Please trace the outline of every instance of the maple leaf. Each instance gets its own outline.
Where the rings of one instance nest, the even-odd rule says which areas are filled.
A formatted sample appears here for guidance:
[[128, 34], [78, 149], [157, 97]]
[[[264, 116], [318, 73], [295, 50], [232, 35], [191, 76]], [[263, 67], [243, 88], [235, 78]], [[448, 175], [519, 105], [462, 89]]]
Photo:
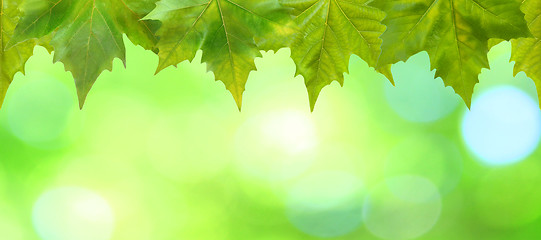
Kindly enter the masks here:
[[[203, 51], [202, 62], [207, 63], [207, 70], [213, 72], [217, 80], [221, 80], [232, 94], [240, 110], [246, 82], [251, 71], [256, 70], [254, 61], [264, 51], [289, 47], [297, 69], [296, 74], [304, 77], [312, 111], [322, 89], [336, 80], [342, 85], [352, 53], [357, 55], [392, 81], [391, 64], [402, 61], [421, 51], [428, 51], [432, 69], [436, 69], [436, 77], [441, 77], [446, 86], [452, 86], [469, 107], [474, 87], [482, 68], [488, 68], [487, 51], [502, 40], [512, 40], [513, 46], [512, 60], [516, 60], [515, 73], [523, 71], [537, 83], [541, 81], [541, 70], [538, 64], [540, 52], [540, 0], [525, 0], [522, 6], [519, 0], [276, 0], [28, 0], [22, 6], [23, 0], [3, 0], [1, 20], [2, 58], [0, 100], [2, 100], [15, 73], [24, 70], [24, 64], [31, 55], [34, 45], [44, 46], [50, 52], [54, 51], [54, 61], [61, 61], [74, 77], [81, 109], [92, 86], [103, 71], [112, 69], [112, 62], [116, 57], [126, 63], [123, 33], [134, 43], [158, 54], [160, 60], [156, 73], [169, 66], [174, 66], [185, 60], [192, 61], [199, 50]], [[24, 13], [21, 19], [17, 6], [21, 6]]]
[[242, 101], [242, 97], [249, 74], [252, 70], [256, 70], [254, 59], [261, 56], [260, 50], [278, 49], [285, 46], [285, 38], [290, 30], [286, 25], [290, 17], [287, 11], [275, 0], [191, 0], [187, 1], [169, 0], [162, 0], [157, 3], [157, 7], [144, 19], [152, 19], [161, 21], [162, 25], [158, 33], [160, 37], [158, 44], [160, 61], [157, 71], [158, 72], [171, 65], [175, 66], [185, 60], [192, 61], [199, 49], [203, 51], [202, 62], [206, 62], [208, 71], [214, 72], [216, 80], [221, 80], [232, 94], [240, 110]]
[[46, 1], [40, 0], [32, 0], [24, 6], [24, 16], [20, 21], [15, 30], [15, 36], [9, 45], [12, 46], [31, 38], [40, 38], [54, 31], [51, 43], [55, 50], [54, 61], [60, 61], [64, 63], [66, 70], [71, 71], [74, 77], [81, 109], [90, 89], [103, 70], [112, 70], [112, 62], [114, 58], [119, 58], [125, 63], [125, 48], [121, 34], [125, 33], [131, 41], [142, 46], [146, 49], [155, 50], [155, 44], [158, 40], [154, 33], [159, 25], [155, 22], [139, 20], [152, 9], [156, 0], [50, 0]]
[[37, 42], [33, 40], [25, 41], [17, 46], [8, 49], [6, 45], [11, 39], [20, 14], [18, 7], [21, 4], [22, 0], [1, 0], [0, 13], [0, 41], [1, 45], [0, 52], [0, 107], [2, 104], [9, 86], [12, 82], [14, 75], [18, 72], [22, 72], [24, 75], [24, 66], [27, 60], [32, 56], [34, 47]]
[[388, 27], [383, 36], [382, 52], [378, 64], [378, 69], [388, 69], [390, 64], [406, 60], [411, 56], [422, 51], [427, 51], [430, 57], [431, 68], [436, 69], [436, 77], [441, 77], [446, 86], [451, 86], [464, 100], [466, 104], [470, 107], [474, 86], [478, 81], [478, 76], [482, 68], [489, 68], [487, 56], [489, 38], [508, 39], [531, 36], [524, 18], [524, 14], [520, 10], [520, 3], [509, 0], [414, 0], [408, 1], [376, 0], [371, 3], [386, 12], [387, 16], [383, 22]]
[[374, 68], [380, 53], [381, 40], [380, 36], [385, 30], [385, 26], [381, 24], [381, 20], [385, 17], [385, 13], [373, 7], [367, 5], [368, 0], [313, 0], [309, 1], [287, 0], [280, 0], [283, 5], [295, 9], [293, 13], [296, 17], [294, 21], [299, 30], [294, 36], [290, 44], [292, 57], [297, 67], [297, 75], [303, 75], [309, 94], [310, 104], [312, 111], [322, 89], [336, 79], [342, 86], [344, 78], [344, 73], [348, 72], [349, 59], [352, 54], [356, 54]]
[[538, 90], [538, 96], [541, 96], [541, 18], [541, 0], [525, 0], [523, 3], [521, 8], [525, 14], [525, 18], [528, 23], [528, 25], [533, 36], [532, 38], [523, 38], [512, 40], [512, 51], [511, 60], [515, 62], [514, 73], [515, 75], [522, 71], [535, 82]]

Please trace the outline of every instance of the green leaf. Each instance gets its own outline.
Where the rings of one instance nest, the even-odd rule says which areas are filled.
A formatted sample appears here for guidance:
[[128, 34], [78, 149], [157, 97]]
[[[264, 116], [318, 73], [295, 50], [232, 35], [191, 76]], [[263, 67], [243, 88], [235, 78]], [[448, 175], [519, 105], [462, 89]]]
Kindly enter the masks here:
[[49, 34], [50, 33], [63, 23], [68, 16], [75, 9], [73, 9], [76, 5], [76, 0], [27, 0], [21, 5], [24, 12], [24, 16], [20, 20], [15, 29], [13, 38], [8, 42], [8, 48], [23, 41], [34, 38], [40, 38]]
[[156, 22], [139, 20], [152, 9], [156, 0], [55, 0], [51, 1], [33, 0], [24, 7], [25, 14], [16, 28], [14, 40], [9, 43], [13, 45], [31, 38], [40, 38], [56, 30], [51, 41], [55, 51], [54, 60], [63, 62], [67, 71], [71, 71], [74, 77], [79, 98], [79, 102], [81, 109], [91, 87], [103, 70], [111, 70], [113, 58], [120, 58], [125, 64], [125, 48], [121, 34], [125, 33], [131, 41], [142, 46], [146, 49], [155, 50], [155, 45], [158, 39], [155, 35], [158, 26]]
[[207, 70], [213, 71], [217, 80], [221, 80], [232, 94], [240, 110], [242, 100], [242, 96], [249, 73], [256, 69], [254, 59], [261, 56], [260, 50], [278, 49], [285, 46], [285, 38], [290, 30], [286, 25], [290, 17], [286, 9], [282, 8], [276, 0], [187, 0], [183, 1], [173, 0], [160, 0], [156, 8], [144, 19], [153, 19], [162, 21], [162, 26], [158, 32], [160, 39], [158, 43], [160, 61], [157, 72], [171, 65], [175, 66], [185, 60], [192, 61], [199, 49], [203, 51], [202, 61], [207, 63]]
[[[343, 84], [351, 55], [357, 55], [393, 82], [391, 65], [399, 61], [404, 61], [418, 52], [427, 51], [430, 57], [432, 69], [436, 69], [436, 77], [441, 77], [447, 86], [452, 86], [469, 107], [475, 85], [482, 68], [488, 68], [487, 51], [500, 41], [512, 40], [513, 46], [512, 60], [516, 61], [515, 73], [523, 71], [537, 83], [541, 81], [541, 69], [538, 63], [541, 59], [540, 24], [541, 0], [524, 0], [521, 8], [521, 0], [10, 0], [1, 0], [2, 4], [1, 27], [2, 58], [0, 100], [4, 98], [8, 86], [16, 72], [24, 70], [24, 64], [31, 55], [34, 45], [44, 46], [50, 52], [54, 51], [54, 61], [64, 62], [65, 69], [73, 73], [81, 108], [94, 82], [104, 70], [111, 70], [115, 57], [126, 63], [123, 33], [134, 43], [158, 54], [160, 60], [156, 73], [169, 66], [174, 66], [185, 60], [192, 61], [198, 51], [202, 50], [202, 60], [232, 94], [240, 110], [247, 80], [251, 71], [256, 70], [254, 60], [264, 51], [289, 47], [297, 68], [296, 75], [304, 76], [312, 111], [322, 89], [334, 81]], [[24, 10], [21, 18], [17, 6]]]
[[525, 18], [533, 35], [533, 38], [524, 38], [512, 40], [512, 51], [511, 60], [515, 62], [514, 73], [515, 75], [522, 71], [535, 82], [539, 96], [541, 96], [541, 21], [541, 0], [525, 0], [521, 8], [525, 14]]
[[283, 5], [294, 9], [295, 23], [299, 30], [294, 36], [290, 46], [293, 59], [297, 67], [297, 75], [303, 75], [308, 90], [311, 108], [313, 110], [318, 97], [323, 88], [336, 80], [343, 85], [344, 73], [348, 71], [349, 59], [352, 54], [356, 54], [371, 66], [375, 66], [380, 52], [381, 41], [380, 36], [386, 29], [381, 23], [386, 13], [367, 5], [369, 0], [280, 0]]
[[452, 86], [457, 93], [463, 98], [466, 104], [470, 107], [474, 86], [478, 81], [478, 76], [482, 68], [489, 68], [487, 56], [488, 50], [488, 39], [493, 38], [508, 40], [513, 38], [526, 37], [530, 36], [523, 14], [520, 10], [520, 3], [510, 0], [415, 0], [407, 1], [385, 0], [375, 0], [372, 4], [386, 12], [387, 16], [383, 22], [388, 27], [383, 36], [382, 52], [378, 64], [378, 69], [386, 68], [399, 61], [405, 61], [411, 56], [422, 51], [427, 51], [430, 57], [432, 69], [436, 69], [436, 77], [441, 77], [446, 86]]
[[23, 42], [17, 46], [7, 49], [6, 45], [12, 37], [16, 24], [19, 20], [20, 12], [17, 7], [21, 4], [21, 0], [1, 0], [0, 13], [0, 40], [1, 44], [0, 55], [0, 107], [2, 104], [9, 86], [13, 79], [14, 75], [18, 72], [24, 73], [24, 66], [27, 60], [32, 56], [34, 47], [37, 43], [32, 40]]
[[157, 45], [158, 39], [156, 33], [160, 25], [159, 21], [144, 20], [140, 20], [155, 8], [157, 0], [116, 0], [112, 1], [110, 0], [105, 2], [110, 4], [110, 8], [113, 19], [121, 31], [126, 34], [132, 43], [139, 45], [148, 50], [152, 50], [157, 52], [156, 43]]

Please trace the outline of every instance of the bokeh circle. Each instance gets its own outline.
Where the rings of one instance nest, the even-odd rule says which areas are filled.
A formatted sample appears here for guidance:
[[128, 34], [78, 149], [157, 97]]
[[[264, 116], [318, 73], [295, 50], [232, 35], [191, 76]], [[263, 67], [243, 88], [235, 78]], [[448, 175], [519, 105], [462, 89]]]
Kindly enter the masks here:
[[515, 163], [522, 160], [533, 152], [539, 144], [541, 133], [541, 114], [538, 104], [522, 90], [511, 86], [501, 86], [488, 90], [475, 99], [470, 110], [465, 113], [462, 122], [462, 135], [467, 146], [482, 163], [489, 165], [507, 165]]
[[442, 206], [441, 197], [436, 186], [427, 179], [422, 177], [411, 175], [405, 175], [388, 179], [374, 188], [366, 199], [363, 211], [363, 217], [367, 230], [376, 236], [384, 239], [397, 240], [414, 239], [428, 232], [435, 225], [439, 218]]
[[320, 237], [335, 237], [344, 235], [353, 231], [359, 227], [362, 221], [362, 212], [364, 193], [364, 188], [360, 179], [353, 175], [345, 172], [335, 171], [325, 171], [311, 174], [297, 182], [289, 191], [287, 199], [287, 215], [292, 224], [300, 230], [310, 235]]
[[32, 219], [35, 229], [42, 240], [110, 240], [113, 233], [114, 225], [114, 219], [113, 212], [108, 202], [99, 195], [87, 189], [75, 187], [63, 187], [50, 190], [41, 195], [34, 205], [32, 215]]

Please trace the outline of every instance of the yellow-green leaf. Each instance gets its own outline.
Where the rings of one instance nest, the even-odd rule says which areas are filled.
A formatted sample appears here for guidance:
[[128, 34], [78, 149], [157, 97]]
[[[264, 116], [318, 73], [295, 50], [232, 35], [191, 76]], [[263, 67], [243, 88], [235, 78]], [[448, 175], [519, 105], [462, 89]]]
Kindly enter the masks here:
[[294, 22], [299, 30], [294, 36], [290, 44], [293, 59], [297, 66], [297, 74], [303, 75], [308, 91], [312, 111], [322, 89], [335, 80], [343, 85], [344, 73], [348, 72], [349, 59], [352, 54], [356, 54], [364, 60], [371, 66], [375, 66], [380, 52], [381, 41], [380, 36], [386, 28], [380, 23], [386, 13], [367, 5], [369, 0], [280, 0], [283, 5], [294, 9], [295, 18]]
[[125, 48], [121, 34], [125, 33], [131, 41], [147, 49], [156, 51], [155, 46], [158, 40], [155, 32], [159, 26], [157, 22], [149, 21], [140, 21], [141, 18], [153, 9], [156, 0], [32, 0], [25, 5], [23, 17], [15, 30], [15, 38], [10, 42], [10, 46], [32, 38], [41, 38], [53, 32], [51, 43], [55, 52], [54, 60], [64, 62], [66, 70], [71, 71], [74, 77], [79, 99], [80, 108], [82, 107], [89, 91], [96, 80], [103, 70], [111, 70], [113, 58], [119, 58], [125, 63]]
[[513, 0], [411, 0], [407, 1], [387, 0], [375, 0], [372, 4], [386, 12], [387, 16], [383, 22], [388, 27], [383, 36], [382, 52], [378, 64], [378, 69], [386, 68], [399, 61], [405, 61], [411, 56], [422, 51], [427, 51], [430, 57], [432, 69], [436, 69], [436, 77], [441, 77], [446, 86], [452, 86], [457, 93], [462, 97], [469, 107], [474, 87], [478, 80], [478, 76], [482, 68], [489, 68], [487, 56], [489, 38], [497, 38], [507, 40], [515, 38], [530, 36], [523, 14], [520, 10], [520, 3]]
[[33, 49], [36, 44], [34, 40], [25, 41], [15, 47], [7, 48], [7, 44], [12, 37], [16, 25], [19, 19], [20, 14], [21, 14], [18, 8], [22, 1], [20, 0], [1, 0], [0, 13], [0, 42], [1, 46], [0, 53], [0, 107], [2, 104], [9, 86], [13, 79], [14, 75], [18, 72], [24, 72], [24, 65], [33, 53]]
[[[260, 50], [276, 49], [285, 46], [285, 37], [288, 31], [286, 24], [290, 17], [276, 0], [188, 0], [184, 1], [172, 0], [160, 0], [155, 9], [144, 19], [152, 19], [161, 21], [162, 25], [158, 33], [160, 37], [158, 44], [160, 61], [158, 71], [186, 60], [192, 61], [198, 49], [203, 51], [202, 61], [207, 63], [207, 69], [215, 74], [216, 80], [221, 80], [232, 94], [236, 101], [239, 108], [241, 107], [242, 97], [249, 74], [252, 70], [256, 70], [254, 59], [261, 56]], [[276, 40], [267, 41], [272, 38]]]
[[535, 82], [538, 90], [538, 95], [541, 96], [541, 0], [525, 0], [521, 8], [525, 14], [525, 18], [527, 22], [533, 37], [529, 38], [524, 38], [512, 40], [512, 51], [511, 60], [515, 62], [514, 73], [515, 75], [522, 71]]

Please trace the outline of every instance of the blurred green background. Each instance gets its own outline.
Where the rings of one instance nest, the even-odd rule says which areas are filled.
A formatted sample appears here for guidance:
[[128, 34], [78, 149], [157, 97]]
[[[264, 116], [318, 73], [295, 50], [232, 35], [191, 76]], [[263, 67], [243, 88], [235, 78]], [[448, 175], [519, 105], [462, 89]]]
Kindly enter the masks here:
[[352, 58], [344, 86], [334, 83], [323, 91], [312, 114], [302, 77], [294, 77], [295, 67], [287, 49], [264, 54], [264, 58], [255, 60], [259, 71], [251, 73], [246, 90], [242, 112], [238, 112], [233, 99], [220, 82], [214, 82], [212, 73], [206, 73], [205, 64], [184, 62], [177, 68], [169, 68], [154, 76], [158, 59], [154, 54], [132, 45], [128, 46], [127, 69], [116, 59], [113, 72], [104, 72], [94, 86], [82, 111], [78, 109], [72, 77], [40, 46], [26, 66], [26, 76], [17, 73], [0, 114], [0, 240], [164, 240], [177, 239], [202, 240], [220, 239], [245, 240], [342, 239], [541, 239], [541, 152], [538, 146], [541, 129], [541, 115], [533, 82], [522, 73], [513, 78], [509, 43], [503, 43], [490, 50], [491, 70], [483, 69], [470, 112], [457, 95], [430, 71], [427, 53], [421, 53], [393, 67], [396, 88], [357, 57]]

